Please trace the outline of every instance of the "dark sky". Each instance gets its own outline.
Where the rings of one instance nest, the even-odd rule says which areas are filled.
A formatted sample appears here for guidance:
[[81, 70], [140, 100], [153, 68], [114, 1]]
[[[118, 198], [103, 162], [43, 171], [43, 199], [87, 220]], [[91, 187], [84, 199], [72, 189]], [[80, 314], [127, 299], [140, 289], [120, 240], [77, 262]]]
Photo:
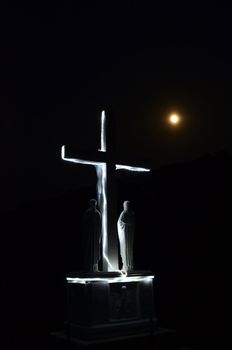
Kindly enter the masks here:
[[[88, 150], [96, 149], [99, 145], [99, 119], [101, 109], [112, 111], [116, 120], [117, 140], [117, 154], [129, 156], [134, 160], [150, 159], [154, 168], [167, 164], [192, 159], [213, 152], [232, 149], [231, 130], [231, 78], [232, 74], [231, 59], [231, 8], [218, 2], [217, 6], [210, 3], [163, 1], [108, 1], [89, 1], [21, 2], [9, 3], [0, 11], [1, 35], [0, 97], [1, 117], [1, 208], [6, 209], [20, 205], [25, 202], [56, 195], [64, 191], [88, 184], [86, 169], [65, 164], [60, 161], [60, 145], [65, 144]], [[183, 122], [179, 128], [174, 129], [167, 126], [164, 121], [166, 115], [174, 110], [183, 116]], [[94, 182], [94, 174], [90, 175], [91, 181]]]

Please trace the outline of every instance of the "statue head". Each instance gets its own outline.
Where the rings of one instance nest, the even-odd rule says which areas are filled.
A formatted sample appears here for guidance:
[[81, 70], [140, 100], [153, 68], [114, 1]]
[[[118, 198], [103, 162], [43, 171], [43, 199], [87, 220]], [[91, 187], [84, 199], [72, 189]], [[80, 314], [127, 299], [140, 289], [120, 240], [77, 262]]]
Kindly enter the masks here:
[[124, 201], [123, 206], [124, 210], [127, 211], [131, 210], [131, 202], [127, 200], [128, 201]]
[[95, 199], [90, 199], [89, 201], [89, 205], [91, 209], [96, 210], [97, 204], [97, 200]]

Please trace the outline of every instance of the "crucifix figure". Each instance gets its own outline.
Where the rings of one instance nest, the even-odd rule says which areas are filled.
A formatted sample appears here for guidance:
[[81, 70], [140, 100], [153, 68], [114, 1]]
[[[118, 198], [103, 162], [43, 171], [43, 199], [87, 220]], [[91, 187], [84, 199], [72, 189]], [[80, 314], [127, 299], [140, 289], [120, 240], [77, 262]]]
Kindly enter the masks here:
[[103, 271], [113, 271], [118, 270], [118, 240], [117, 235], [116, 212], [116, 204], [114, 198], [114, 177], [117, 170], [123, 170], [141, 172], [149, 172], [150, 169], [119, 164], [114, 161], [113, 152], [112, 153], [113, 146], [110, 142], [112, 139], [109, 134], [109, 123], [103, 110], [101, 116], [101, 146], [97, 154], [96, 159], [92, 160], [87, 159], [73, 158], [66, 157], [65, 146], [62, 146], [61, 152], [61, 156], [63, 160], [85, 165], [91, 165], [95, 167], [97, 176], [97, 194], [98, 202], [102, 218], [102, 244], [103, 266]]

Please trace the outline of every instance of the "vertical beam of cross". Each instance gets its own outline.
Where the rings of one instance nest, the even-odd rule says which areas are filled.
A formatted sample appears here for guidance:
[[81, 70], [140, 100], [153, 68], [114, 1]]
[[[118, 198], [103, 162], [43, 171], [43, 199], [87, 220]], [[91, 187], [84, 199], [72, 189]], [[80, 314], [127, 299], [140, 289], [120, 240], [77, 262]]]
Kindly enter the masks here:
[[[107, 156], [105, 157], [104, 161], [98, 161], [75, 158], [67, 158], [65, 154], [65, 146], [62, 146], [61, 151], [61, 158], [66, 161], [73, 162], [78, 164], [91, 165], [95, 167], [97, 176], [97, 193], [98, 203], [102, 216], [102, 241], [103, 263], [103, 271], [113, 271], [118, 269], [118, 246], [116, 237], [110, 237], [115, 235], [114, 231], [116, 230], [116, 216], [112, 223], [112, 219], [109, 226], [109, 213], [111, 210], [109, 206], [108, 194], [110, 185], [114, 183], [109, 179], [115, 175], [112, 172], [112, 159], [107, 159]], [[97, 150], [103, 154], [107, 155], [107, 143], [106, 126], [106, 118], [105, 111], [102, 111], [101, 116], [101, 147]], [[141, 172], [149, 172], [150, 169], [140, 167], [136, 167], [128, 165], [117, 164], [113, 163], [113, 170], [123, 170]], [[112, 230], [112, 224], [115, 227]]]

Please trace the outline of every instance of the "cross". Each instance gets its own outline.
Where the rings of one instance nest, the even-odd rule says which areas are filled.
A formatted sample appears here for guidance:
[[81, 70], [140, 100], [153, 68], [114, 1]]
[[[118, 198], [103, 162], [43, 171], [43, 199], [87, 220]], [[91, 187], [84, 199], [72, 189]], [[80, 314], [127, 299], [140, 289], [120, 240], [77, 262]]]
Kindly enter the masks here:
[[66, 161], [86, 165], [90, 165], [95, 166], [97, 178], [97, 193], [98, 203], [102, 217], [102, 244], [103, 266], [103, 271], [114, 271], [118, 269], [118, 248], [117, 231], [115, 219], [116, 214], [114, 196], [114, 175], [117, 170], [123, 170], [139, 172], [148, 172], [151, 170], [146, 168], [120, 164], [117, 164], [112, 161], [112, 151], [109, 146], [110, 143], [108, 129], [106, 132], [108, 118], [106, 118], [105, 110], [101, 112], [101, 146], [97, 154], [97, 159], [93, 160], [74, 158], [70, 158], [66, 157], [65, 146], [63, 145], [61, 149], [61, 158]]

